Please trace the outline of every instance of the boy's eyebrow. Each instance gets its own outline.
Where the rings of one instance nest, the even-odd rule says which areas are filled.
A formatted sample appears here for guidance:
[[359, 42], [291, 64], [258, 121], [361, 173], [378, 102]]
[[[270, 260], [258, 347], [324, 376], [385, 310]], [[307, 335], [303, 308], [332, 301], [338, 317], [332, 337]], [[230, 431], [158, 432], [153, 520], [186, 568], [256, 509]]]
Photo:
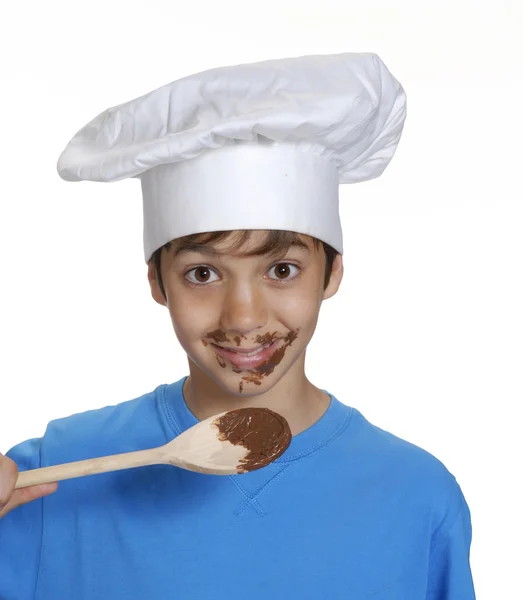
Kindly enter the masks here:
[[189, 244], [184, 244], [175, 249], [174, 253], [174, 257], [178, 257], [180, 255], [184, 253], [192, 252], [196, 252], [216, 257], [222, 255], [212, 247], [207, 245]]
[[[213, 247], [207, 244], [185, 243], [174, 249], [174, 257], [177, 257], [184, 253], [195, 252], [207, 255], [215, 258], [218, 257], [227, 255], [229, 252], [220, 252]], [[310, 249], [304, 242], [298, 241], [293, 241], [288, 248], [293, 247], [297, 250], [305, 253], [310, 254]], [[267, 255], [276, 254], [270, 251], [264, 254]]]

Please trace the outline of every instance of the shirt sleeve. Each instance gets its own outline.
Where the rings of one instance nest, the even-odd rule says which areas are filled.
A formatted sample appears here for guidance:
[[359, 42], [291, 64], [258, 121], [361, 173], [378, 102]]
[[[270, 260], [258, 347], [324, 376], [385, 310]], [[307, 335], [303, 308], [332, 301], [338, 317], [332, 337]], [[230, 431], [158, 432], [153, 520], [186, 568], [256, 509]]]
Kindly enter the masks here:
[[[0, 519], [0, 600], [34, 600], [39, 565], [42, 533], [43, 502], [41, 498], [16, 508]], [[40, 468], [40, 457], [41, 439], [31, 439], [15, 446], [7, 454], [17, 465], [20, 471], [36, 468]]]
[[459, 495], [459, 503], [456, 516], [452, 518], [450, 524], [446, 523], [439, 528], [434, 535], [431, 543], [428, 586], [426, 600], [475, 600], [475, 594], [470, 564], [470, 550], [472, 538], [472, 528], [470, 511], [466, 501], [458, 485]]

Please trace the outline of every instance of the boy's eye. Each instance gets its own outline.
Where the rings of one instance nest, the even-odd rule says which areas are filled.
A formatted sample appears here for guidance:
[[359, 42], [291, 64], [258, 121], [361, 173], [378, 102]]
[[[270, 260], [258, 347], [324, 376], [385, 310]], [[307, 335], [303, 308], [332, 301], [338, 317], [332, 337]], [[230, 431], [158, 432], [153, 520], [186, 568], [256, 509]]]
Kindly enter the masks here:
[[275, 274], [277, 279], [282, 280], [287, 279], [291, 279], [294, 277], [290, 277], [289, 274], [290, 272], [292, 275], [292, 268], [296, 269], [297, 272], [300, 269], [295, 265], [287, 263], [280, 263], [271, 268], [269, 272], [275, 269]]
[[[193, 285], [201, 285], [216, 281], [216, 279], [212, 279], [213, 273], [216, 277], [215, 271], [212, 268], [204, 266], [198, 266], [188, 271], [185, 275], [188, 281]], [[273, 271], [275, 276], [269, 278], [282, 281], [295, 278], [298, 273], [293, 274], [292, 270], [295, 269], [296, 273], [300, 270], [298, 266], [288, 263], [280, 263], [270, 268], [269, 273]]]
[[[211, 268], [203, 266], [199, 266], [192, 269], [186, 273], [186, 277], [187, 277], [190, 283], [196, 284], [200, 284], [209, 283], [210, 275], [215, 272]], [[194, 273], [194, 279], [188, 276]]]

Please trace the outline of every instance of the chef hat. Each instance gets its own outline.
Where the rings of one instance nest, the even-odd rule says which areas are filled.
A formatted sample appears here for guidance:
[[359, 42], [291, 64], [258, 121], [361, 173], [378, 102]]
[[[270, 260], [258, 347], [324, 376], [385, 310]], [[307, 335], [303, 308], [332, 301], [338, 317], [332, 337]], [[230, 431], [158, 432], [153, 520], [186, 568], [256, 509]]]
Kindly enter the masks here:
[[360, 182], [378, 177], [392, 158], [400, 138], [406, 113], [406, 98], [402, 88], [377, 55], [370, 53], [344, 53], [333, 55], [313, 55], [215, 68], [177, 80], [133, 100], [107, 109], [79, 130], [60, 155], [57, 166], [59, 175], [70, 182], [83, 180], [112, 182], [131, 177], [140, 178], [143, 198], [145, 261], [149, 260], [155, 250], [172, 240], [190, 234], [213, 231], [253, 229], [287, 230], [312, 236], [343, 252], [342, 233], [339, 215], [339, 184]]

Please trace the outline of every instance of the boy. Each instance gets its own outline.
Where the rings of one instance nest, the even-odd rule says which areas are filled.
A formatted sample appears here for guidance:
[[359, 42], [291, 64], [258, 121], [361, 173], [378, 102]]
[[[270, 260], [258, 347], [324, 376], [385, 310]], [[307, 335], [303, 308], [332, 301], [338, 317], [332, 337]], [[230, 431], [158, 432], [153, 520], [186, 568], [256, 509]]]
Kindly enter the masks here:
[[[469, 563], [471, 536], [470, 512], [457, 481], [437, 459], [425, 451], [369, 423], [361, 413], [309, 382], [304, 372], [305, 350], [314, 332], [322, 302], [335, 294], [342, 280], [342, 238], [338, 210], [338, 185], [378, 177], [394, 155], [405, 119], [405, 92], [376, 55], [342, 54], [330, 56], [309, 56], [215, 69], [187, 77], [99, 115], [75, 135], [59, 159], [58, 171], [65, 180], [113, 181], [139, 176], [143, 193], [145, 257], [153, 299], [168, 309], [176, 336], [188, 356], [190, 376], [125, 403], [51, 422], [43, 437], [17, 445], [1, 462], [0, 481], [5, 507], [0, 514], [0, 600], [173, 598], [186, 600], [209, 598], [347, 599], [470, 600], [475, 598]], [[53, 485], [13, 492], [17, 466], [20, 470], [159, 446], [206, 417], [242, 406], [267, 406], [287, 418], [294, 437], [285, 455], [261, 470], [231, 477], [208, 476], [163, 465], [62, 481], [57, 492]]]

